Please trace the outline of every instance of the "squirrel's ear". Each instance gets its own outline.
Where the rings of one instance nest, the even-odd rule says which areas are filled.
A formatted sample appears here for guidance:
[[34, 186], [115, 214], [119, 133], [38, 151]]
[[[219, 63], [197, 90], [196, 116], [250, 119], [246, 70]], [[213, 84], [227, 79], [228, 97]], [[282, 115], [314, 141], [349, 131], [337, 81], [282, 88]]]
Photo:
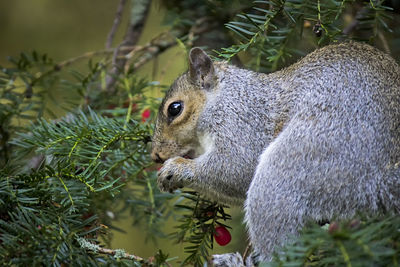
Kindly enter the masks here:
[[208, 90], [212, 88], [215, 78], [214, 66], [212, 61], [210, 58], [202, 49], [195, 47], [190, 50], [189, 55], [189, 73], [191, 81], [201, 86], [201, 88]]

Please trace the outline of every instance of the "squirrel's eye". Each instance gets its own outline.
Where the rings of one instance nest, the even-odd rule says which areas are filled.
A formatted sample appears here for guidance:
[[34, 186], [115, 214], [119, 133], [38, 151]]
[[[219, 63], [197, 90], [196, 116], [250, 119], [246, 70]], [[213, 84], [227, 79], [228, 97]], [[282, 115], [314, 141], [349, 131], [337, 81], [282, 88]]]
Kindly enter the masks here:
[[175, 117], [179, 115], [182, 111], [183, 107], [183, 103], [180, 101], [176, 102], [174, 102], [169, 105], [168, 108], [168, 116], [171, 117]]

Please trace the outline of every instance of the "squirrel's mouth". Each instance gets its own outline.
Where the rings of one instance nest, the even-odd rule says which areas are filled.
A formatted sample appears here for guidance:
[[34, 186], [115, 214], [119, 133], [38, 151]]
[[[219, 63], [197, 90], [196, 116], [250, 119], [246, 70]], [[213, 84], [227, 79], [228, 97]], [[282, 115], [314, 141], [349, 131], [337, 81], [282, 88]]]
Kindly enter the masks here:
[[192, 150], [194, 149], [190, 150], [185, 154], [182, 156], [183, 158], [188, 159], [192, 159], [196, 158], [196, 154], [194, 150]]

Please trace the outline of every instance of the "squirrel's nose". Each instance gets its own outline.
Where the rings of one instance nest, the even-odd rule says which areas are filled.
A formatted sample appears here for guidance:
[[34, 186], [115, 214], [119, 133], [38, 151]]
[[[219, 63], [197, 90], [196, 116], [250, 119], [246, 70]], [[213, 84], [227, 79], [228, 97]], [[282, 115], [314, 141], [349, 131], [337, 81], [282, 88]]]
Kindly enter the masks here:
[[152, 152], [151, 154], [151, 158], [152, 158], [154, 162], [159, 163], [164, 163], [165, 159], [164, 161], [160, 156], [159, 153], [155, 152]]

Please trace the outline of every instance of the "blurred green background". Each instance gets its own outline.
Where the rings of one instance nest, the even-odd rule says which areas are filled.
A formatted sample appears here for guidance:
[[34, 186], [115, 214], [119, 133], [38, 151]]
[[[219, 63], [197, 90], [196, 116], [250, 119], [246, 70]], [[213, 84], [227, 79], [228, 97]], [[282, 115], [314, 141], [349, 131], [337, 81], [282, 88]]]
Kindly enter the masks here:
[[[78, 56], [89, 51], [96, 51], [104, 49], [107, 36], [111, 28], [119, 0], [109, 0], [105, 1], [91, 0], [82, 1], [78, 0], [38, 0], [34, 1], [18, 0], [7, 1], [1, 0], [0, 5], [0, 66], [10, 66], [7, 60], [8, 56], [16, 56], [21, 52], [30, 52], [35, 50], [41, 53], [46, 53], [57, 62]], [[111, 248], [121, 248], [130, 253], [143, 257], [152, 256], [159, 248], [171, 256], [178, 256], [182, 259], [184, 245], [176, 244], [167, 239], [158, 240], [156, 245], [153, 241], [146, 242], [146, 234], [140, 226], [134, 226], [128, 212], [115, 221], [115, 226], [123, 231], [112, 230], [112, 237]], [[148, 63], [140, 70], [140, 74], [150, 80], [156, 80], [165, 85], [169, 85], [186, 67], [186, 57], [185, 50], [177, 46], [164, 53], [155, 61]], [[225, 247], [219, 247], [216, 243], [213, 253], [219, 253], [237, 251], [243, 251], [247, 244], [245, 230], [241, 222], [242, 218], [239, 208], [229, 211], [233, 217], [233, 221], [228, 223], [233, 228], [231, 232], [233, 236], [232, 242]], [[153, 1], [149, 17], [140, 40], [139, 44], [146, 43], [158, 33], [163, 32], [167, 28], [163, 25], [164, 9], [157, 1]], [[122, 40], [129, 18], [129, 8], [125, 8], [123, 19], [114, 39], [113, 48]], [[68, 92], [54, 92], [60, 105]], [[172, 217], [165, 232], [173, 232], [173, 228], [176, 224]], [[83, 68], [83, 63], [77, 63], [76, 68]], [[54, 106], [55, 114], [63, 113]], [[151, 93], [157, 96], [161, 96], [160, 91]], [[114, 207], [109, 207], [111, 218]]]
[[[29, 51], [34, 49], [41, 52], [45, 52], [52, 56], [56, 61], [62, 60], [82, 54], [83, 52], [103, 49], [108, 31], [110, 30], [118, 1], [97, 1], [93, 0], [81, 1], [77, 0], [61, 1], [42, 0], [30, 1], [17, 0], [13, 1], [6, 1], [2, 0], [0, 3], [0, 32], [1, 36], [0, 49], [0, 64], [7, 64], [6, 58], [11, 55], [15, 55], [22, 51]], [[121, 38], [124, 29], [121, 27], [118, 32], [117, 40]]]

